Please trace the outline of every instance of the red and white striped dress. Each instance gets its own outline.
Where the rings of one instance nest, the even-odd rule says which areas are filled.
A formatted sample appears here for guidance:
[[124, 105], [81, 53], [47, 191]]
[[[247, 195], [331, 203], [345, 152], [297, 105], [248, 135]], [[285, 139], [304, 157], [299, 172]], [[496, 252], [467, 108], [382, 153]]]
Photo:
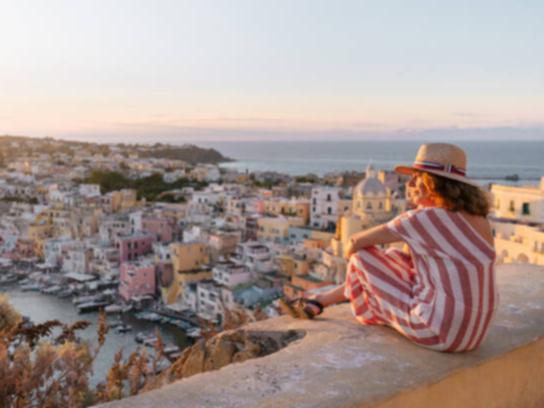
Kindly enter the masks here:
[[389, 325], [417, 344], [439, 351], [467, 351], [478, 347], [486, 335], [490, 322], [498, 303], [494, 272], [495, 250], [459, 213], [440, 208], [429, 207], [405, 212], [385, 225], [410, 247], [411, 256], [396, 249], [382, 250], [376, 247], [370, 247], [353, 254], [348, 265], [344, 295], [350, 300], [354, 315], [360, 323]]

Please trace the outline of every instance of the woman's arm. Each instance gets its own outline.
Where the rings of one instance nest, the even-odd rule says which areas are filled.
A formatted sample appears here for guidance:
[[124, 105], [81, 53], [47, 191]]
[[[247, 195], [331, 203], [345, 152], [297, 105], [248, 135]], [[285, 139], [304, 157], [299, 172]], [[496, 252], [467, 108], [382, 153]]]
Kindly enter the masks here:
[[345, 251], [345, 255], [347, 259], [354, 253], [366, 247], [399, 241], [402, 239], [389, 229], [385, 224], [383, 224], [378, 226], [356, 233], [352, 235]]

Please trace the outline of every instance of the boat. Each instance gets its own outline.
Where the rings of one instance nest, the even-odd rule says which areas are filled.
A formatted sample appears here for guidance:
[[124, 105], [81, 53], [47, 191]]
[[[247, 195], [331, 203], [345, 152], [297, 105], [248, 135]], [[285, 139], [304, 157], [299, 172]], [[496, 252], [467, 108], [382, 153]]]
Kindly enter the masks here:
[[65, 298], [70, 297], [73, 293], [74, 292], [70, 289], [65, 289], [63, 290], [62, 290], [56, 294], [59, 298]]
[[62, 289], [62, 287], [58, 285], [54, 285], [52, 286], [51, 286], [44, 288], [41, 289], [41, 292], [45, 294], [55, 294], [59, 293]]
[[158, 339], [159, 338], [155, 335], [150, 335], [143, 340], [143, 344], [149, 347], [154, 347]]
[[41, 287], [41, 285], [37, 283], [28, 283], [28, 284], [21, 286], [21, 290], [25, 292], [26, 291], [40, 291]]
[[139, 319], [145, 320], [153, 322], [159, 322], [157, 321], [161, 320], [161, 316], [153, 312], [140, 312], [135, 314], [135, 316]]
[[110, 303], [106, 301], [92, 301], [90, 302], [82, 303], [77, 305], [78, 311], [80, 313], [85, 313], [89, 312], [96, 311], [101, 308], [106, 307]]
[[164, 347], [163, 350], [164, 354], [168, 355], [169, 356], [175, 353], [176, 353], [180, 352], [180, 348], [177, 346], [173, 344], [172, 344]]
[[112, 304], [105, 307], [104, 311], [109, 314], [110, 313], [119, 313], [123, 311], [123, 306], [118, 304]]
[[186, 331], [186, 336], [194, 339], [199, 338], [201, 335], [201, 329], [197, 327], [195, 328], [193, 328]]
[[136, 342], [145, 344], [147, 346], [154, 346], [158, 339], [157, 335], [152, 334], [148, 334], [141, 332], [140, 332], [136, 334], [135, 339]]
[[7, 284], [15, 282], [19, 278], [14, 274], [10, 273], [0, 277], [0, 284]]
[[122, 324], [118, 326], [117, 325], [116, 332], [120, 334], [126, 333], [130, 331], [132, 331], [132, 326], [131, 326], [127, 324]]
[[114, 328], [124, 325], [123, 321], [119, 320], [114, 320], [116, 321], [110, 321], [108, 322], [108, 326], [113, 329]]

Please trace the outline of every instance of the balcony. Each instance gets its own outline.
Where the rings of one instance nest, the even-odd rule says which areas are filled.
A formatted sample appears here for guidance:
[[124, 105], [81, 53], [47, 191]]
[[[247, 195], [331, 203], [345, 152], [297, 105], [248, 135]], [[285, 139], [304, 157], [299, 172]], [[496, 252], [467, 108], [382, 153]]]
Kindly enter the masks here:
[[473, 408], [544, 407], [544, 391], [541, 380], [544, 376], [544, 268], [530, 265], [502, 265], [497, 274], [501, 300], [500, 306], [487, 337], [479, 349], [465, 353], [442, 353], [428, 350], [413, 344], [389, 328], [359, 325], [353, 318], [348, 305], [344, 304], [327, 309], [323, 316], [314, 321], [296, 320], [284, 317], [253, 323], [248, 328], [265, 331], [285, 331], [294, 330], [305, 333], [304, 337], [273, 354], [241, 363], [233, 363], [218, 370], [191, 376], [155, 391], [103, 405], [109, 407], [127, 407], [134, 408], [158, 406], [166, 408], [175, 407], [372, 407], [376, 408], [455, 407]]

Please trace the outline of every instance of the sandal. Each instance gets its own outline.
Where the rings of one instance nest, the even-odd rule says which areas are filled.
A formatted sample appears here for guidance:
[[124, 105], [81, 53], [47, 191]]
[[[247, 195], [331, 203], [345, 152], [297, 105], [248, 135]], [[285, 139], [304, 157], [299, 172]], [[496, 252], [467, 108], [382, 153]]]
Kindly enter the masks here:
[[[279, 302], [280, 309], [286, 314], [288, 314], [292, 317], [302, 319], [312, 319], [323, 312], [324, 306], [318, 301], [314, 299], [302, 298], [303, 297], [290, 300], [283, 298], [280, 299]], [[313, 305], [320, 309], [316, 314], [313, 307], [309, 307], [309, 305]]]

